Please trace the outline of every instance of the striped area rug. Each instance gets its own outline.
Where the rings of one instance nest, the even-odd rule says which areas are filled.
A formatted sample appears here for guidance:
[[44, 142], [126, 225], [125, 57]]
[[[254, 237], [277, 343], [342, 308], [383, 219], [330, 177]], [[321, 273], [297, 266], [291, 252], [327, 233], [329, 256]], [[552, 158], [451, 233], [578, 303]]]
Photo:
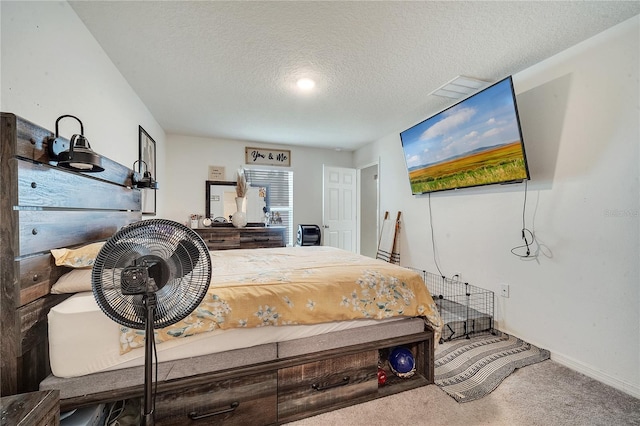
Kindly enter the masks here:
[[435, 370], [435, 384], [459, 402], [468, 402], [481, 398], [491, 392], [507, 377], [516, 369], [548, 359], [550, 355], [549, 351], [537, 347], [508, 334], [496, 331], [497, 335], [488, 334], [468, 339], [453, 340], [440, 345], [436, 351]]

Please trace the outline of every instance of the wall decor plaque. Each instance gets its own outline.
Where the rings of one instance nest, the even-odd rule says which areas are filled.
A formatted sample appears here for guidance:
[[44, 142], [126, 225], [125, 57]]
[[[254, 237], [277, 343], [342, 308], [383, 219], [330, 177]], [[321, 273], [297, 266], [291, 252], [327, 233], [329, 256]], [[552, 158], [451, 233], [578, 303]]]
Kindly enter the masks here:
[[276, 166], [282, 166], [289, 167], [291, 164], [291, 150], [267, 149], [263, 148], [245, 147], [245, 163], [248, 164], [267, 165]]

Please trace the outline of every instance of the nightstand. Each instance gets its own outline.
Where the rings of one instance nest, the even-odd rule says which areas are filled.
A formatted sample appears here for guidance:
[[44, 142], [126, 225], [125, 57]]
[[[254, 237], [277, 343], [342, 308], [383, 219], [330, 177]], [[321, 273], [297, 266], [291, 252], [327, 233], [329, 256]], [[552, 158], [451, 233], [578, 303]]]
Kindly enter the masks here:
[[59, 398], [59, 390], [48, 390], [7, 396], [0, 399], [0, 406], [1, 410], [0, 419], [0, 425], [5, 426], [56, 426], [60, 424]]

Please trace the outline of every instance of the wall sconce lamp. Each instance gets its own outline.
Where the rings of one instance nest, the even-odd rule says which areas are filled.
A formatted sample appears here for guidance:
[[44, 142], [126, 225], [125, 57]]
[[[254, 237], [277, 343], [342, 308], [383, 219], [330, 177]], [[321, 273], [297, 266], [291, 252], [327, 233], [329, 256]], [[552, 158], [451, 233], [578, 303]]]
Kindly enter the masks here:
[[[147, 188], [157, 190], [158, 188], [158, 182], [153, 178], [151, 173], [148, 169], [147, 163], [143, 160], [136, 160], [133, 164], [132, 168], [134, 171], [132, 178], [133, 183], [136, 188]], [[135, 171], [135, 166], [138, 162], [138, 172]], [[142, 166], [144, 163], [144, 172], [142, 172]]]
[[[70, 115], [62, 115], [56, 121], [55, 125], [56, 133], [54, 139], [49, 138], [48, 142], [49, 150], [49, 154], [52, 159], [57, 161], [58, 166], [78, 171], [87, 172], [103, 172], [101, 157], [92, 150], [88, 140], [83, 136], [83, 124], [77, 117]], [[74, 134], [68, 143], [66, 139], [59, 137], [58, 126], [60, 120], [68, 117], [77, 120], [80, 125], [80, 134]]]

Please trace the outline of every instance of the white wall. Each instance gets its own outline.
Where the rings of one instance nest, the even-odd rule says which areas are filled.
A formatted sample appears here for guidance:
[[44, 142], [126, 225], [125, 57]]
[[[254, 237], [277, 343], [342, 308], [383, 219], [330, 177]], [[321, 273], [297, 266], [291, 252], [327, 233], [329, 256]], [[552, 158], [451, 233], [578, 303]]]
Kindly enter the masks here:
[[287, 169], [293, 171], [294, 187], [294, 237], [298, 224], [322, 224], [322, 186], [323, 164], [340, 167], [352, 167], [353, 152], [288, 146], [282, 146], [251, 142], [193, 137], [169, 134], [167, 138], [167, 181], [161, 183], [165, 198], [164, 212], [166, 218], [185, 223], [191, 213], [205, 215], [205, 182], [208, 177], [208, 166], [224, 166], [226, 174], [225, 180], [235, 181], [237, 169], [245, 165], [245, 146], [277, 149], [291, 150], [291, 167]]
[[[377, 254], [378, 238], [378, 234], [376, 231], [378, 228], [378, 164], [374, 164], [360, 169], [359, 180], [360, 195], [359, 221], [360, 225], [359, 233], [360, 235], [360, 254], [375, 258]], [[390, 214], [395, 215], [394, 211]]]
[[[55, 121], [59, 116], [67, 114], [75, 115], [83, 122], [85, 135], [96, 152], [113, 160], [131, 167], [138, 158], [138, 125], [142, 126], [156, 141], [159, 182], [164, 181], [164, 132], [142, 102], [69, 5], [65, 2], [19, 2], [1, 1], [0, 5], [1, 23], [1, 86], [0, 109], [4, 112], [11, 112], [51, 131], [55, 131]], [[60, 133], [67, 138], [80, 131], [79, 126], [74, 119], [64, 119], [60, 121]], [[159, 191], [158, 196], [162, 199], [163, 194]]]
[[[509, 251], [522, 243], [520, 236], [524, 185], [496, 186], [433, 194], [431, 200], [437, 260], [445, 276], [461, 273], [463, 281], [495, 291], [498, 328], [551, 351], [553, 359], [636, 396], [640, 396], [640, 272], [638, 255], [640, 251], [639, 120], [639, 16], [513, 76], [532, 179], [529, 184], [526, 218], [527, 227], [534, 231], [541, 249], [537, 256], [522, 261]], [[381, 210], [402, 210], [401, 263], [436, 272], [429, 225], [429, 198], [411, 196], [399, 138], [396, 132], [357, 151], [354, 160], [356, 166], [380, 159]], [[502, 282], [510, 284], [510, 298], [503, 298], [497, 295]]]

